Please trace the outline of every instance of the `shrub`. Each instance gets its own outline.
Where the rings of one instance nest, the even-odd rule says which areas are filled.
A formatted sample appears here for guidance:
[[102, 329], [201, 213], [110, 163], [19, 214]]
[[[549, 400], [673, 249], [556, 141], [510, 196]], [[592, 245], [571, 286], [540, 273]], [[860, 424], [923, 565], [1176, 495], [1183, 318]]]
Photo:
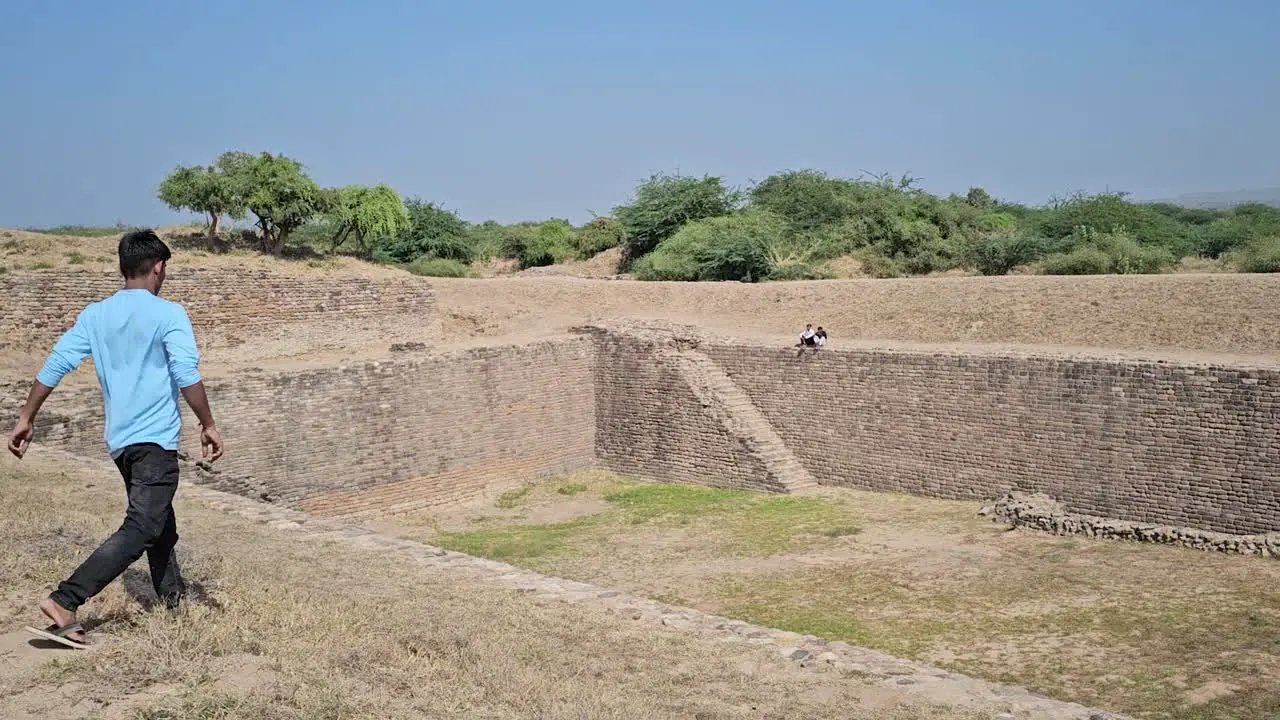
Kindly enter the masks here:
[[757, 282], [767, 278], [773, 270], [767, 243], [758, 236], [734, 234], [727, 237], [721, 241], [704, 247], [698, 255], [699, 267], [699, 279], [728, 281]]
[[291, 240], [298, 246], [308, 248], [319, 253], [327, 253], [331, 249], [332, 239], [336, 232], [336, 228], [326, 219], [318, 218], [309, 221], [296, 229], [291, 236]]
[[409, 224], [390, 237], [379, 238], [374, 245], [374, 258], [384, 262], [411, 262], [419, 258], [438, 258], [455, 260], [462, 263], [471, 262], [475, 256], [474, 247], [467, 232], [467, 225], [455, 213], [433, 203], [414, 198], [405, 203]]
[[922, 245], [915, 249], [914, 253], [901, 258], [903, 269], [907, 272], [913, 274], [926, 274], [931, 272], [949, 270], [960, 266], [964, 263], [968, 253], [968, 249], [958, 238], [948, 239], [937, 238], [929, 240]]
[[1252, 243], [1238, 252], [1232, 255], [1232, 262], [1240, 272], [1255, 273], [1271, 273], [1280, 272], [1280, 236], [1273, 236]]
[[1041, 263], [1041, 272], [1050, 275], [1085, 275], [1108, 274], [1112, 260], [1107, 254], [1095, 247], [1085, 246], [1066, 253], [1057, 253], [1045, 258]]
[[500, 227], [499, 236], [498, 255], [503, 258], [519, 260], [526, 252], [528, 247], [534, 240], [539, 223], [522, 222]]
[[1173, 266], [1178, 261], [1170, 249], [1156, 245], [1144, 246], [1131, 236], [1121, 233], [1100, 234], [1093, 241], [1097, 248], [1106, 254], [1110, 261], [1109, 271], [1118, 274], [1150, 274], [1162, 272]]
[[561, 263], [573, 258], [575, 254], [572, 235], [572, 228], [568, 221], [559, 219], [552, 219], [541, 223], [527, 239], [521, 249], [519, 257], [520, 267], [524, 269]]
[[725, 186], [720, 178], [708, 176], [700, 178], [660, 175], [654, 175], [638, 186], [630, 203], [616, 207], [613, 212], [623, 231], [623, 265], [627, 266], [655, 249], [659, 244], [672, 237], [686, 224], [703, 219], [724, 216], [734, 211], [741, 200], [741, 193]]
[[757, 282], [768, 278], [774, 269], [772, 250], [782, 243], [787, 229], [786, 222], [772, 213], [749, 211], [727, 216], [700, 220], [688, 224], [633, 267], [636, 277], [643, 280], [734, 280]]
[[631, 272], [636, 279], [647, 281], [693, 281], [699, 279], [699, 263], [692, 254], [655, 251], [642, 257], [631, 266]]
[[414, 274], [422, 276], [460, 278], [472, 275], [470, 266], [455, 259], [447, 258], [432, 258], [422, 257], [406, 265], [405, 269]]
[[1072, 199], [1055, 208], [1043, 211], [1035, 217], [1036, 233], [1053, 240], [1075, 235], [1082, 226], [1099, 233], [1128, 232], [1145, 246], [1160, 245], [1178, 254], [1192, 250], [1194, 234], [1189, 226], [1180, 223], [1149, 205], [1128, 202], [1123, 193], [1105, 193], [1091, 196], [1083, 195]]
[[1028, 235], [1018, 234], [1016, 235], [992, 235], [982, 238], [975, 243], [972, 252], [972, 261], [975, 268], [983, 275], [1004, 275], [1014, 268], [1035, 261], [1044, 253], [1045, 243], [1038, 238]]
[[1006, 212], [993, 212], [982, 215], [978, 220], [978, 228], [986, 232], [1010, 231], [1017, 227], [1017, 218]]
[[596, 217], [576, 232], [573, 238], [578, 257], [585, 259], [589, 258], [603, 251], [619, 246], [622, 242], [623, 232], [621, 224], [615, 219], [611, 217]]
[[901, 277], [905, 272], [901, 262], [869, 248], [852, 255], [861, 263], [863, 272], [869, 276], [875, 278], [884, 279]]
[[814, 170], [783, 171], [768, 177], [753, 188], [750, 193], [751, 207], [772, 212], [787, 220], [792, 230], [802, 232], [838, 224], [854, 212], [858, 200], [853, 183], [847, 180], [829, 177], [825, 172]]

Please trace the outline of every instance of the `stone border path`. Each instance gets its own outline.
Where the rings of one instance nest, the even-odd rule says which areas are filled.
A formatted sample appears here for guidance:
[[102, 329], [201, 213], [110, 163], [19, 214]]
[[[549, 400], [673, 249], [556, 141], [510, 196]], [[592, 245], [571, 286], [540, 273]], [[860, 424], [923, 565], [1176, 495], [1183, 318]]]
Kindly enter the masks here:
[[375, 532], [365, 528], [329, 520], [186, 482], [180, 490], [180, 496], [211, 508], [269, 525], [274, 528], [320, 539], [328, 539], [370, 549], [400, 553], [434, 569], [456, 572], [541, 598], [571, 603], [593, 603], [628, 619], [719, 642], [777, 646], [780, 656], [813, 671], [845, 671], [861, 677], [865, 682], [896, 688], [932, 703], [991, 711], [996, 720], [1126, 720], [1123, 716], [1054, 699], [1017, 687], [998, 684], [841, 642], [764, 627], [687, 608], [681, 608], [575, 581], [546, 576], [510, 565]]

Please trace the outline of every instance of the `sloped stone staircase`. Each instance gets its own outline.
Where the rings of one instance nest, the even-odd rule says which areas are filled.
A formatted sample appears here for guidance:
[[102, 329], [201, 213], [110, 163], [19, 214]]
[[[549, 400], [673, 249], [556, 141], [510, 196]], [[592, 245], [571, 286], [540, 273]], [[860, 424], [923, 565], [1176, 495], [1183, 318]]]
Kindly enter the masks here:
[[677, 370], [702, 405], [741, 445], [761, 461], [768, 475], [765, 484], [785, 493], [795, 493], [818, 487], [818, 483], [788, 448], [769, 421], [744, 392], [716, 362], [695, 348], [671, 346], [661, 350], [661, 356]]

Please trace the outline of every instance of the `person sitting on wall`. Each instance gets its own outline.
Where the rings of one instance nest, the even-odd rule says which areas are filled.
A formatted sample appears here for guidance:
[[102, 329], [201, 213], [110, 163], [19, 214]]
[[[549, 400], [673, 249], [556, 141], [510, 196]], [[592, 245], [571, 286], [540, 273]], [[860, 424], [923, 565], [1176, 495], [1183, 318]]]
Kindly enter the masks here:
[[827, 333], [822, 326], [819, 326], [814, 334], [816, 346], [820, 348], [826, 345], [828, 334]]
[[804, 331], [800, 335], [800, 341], [795, 347], [816, 347], [817, 343], [816, 338], [816, 334], [812, 328], [812, 324], [806, 324]]

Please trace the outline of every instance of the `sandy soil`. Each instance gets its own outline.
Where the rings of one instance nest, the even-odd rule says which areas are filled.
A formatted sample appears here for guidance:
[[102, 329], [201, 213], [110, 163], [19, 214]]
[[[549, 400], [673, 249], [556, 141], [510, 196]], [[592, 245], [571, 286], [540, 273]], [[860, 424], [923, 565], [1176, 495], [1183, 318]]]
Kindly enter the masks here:
[[[1280, 275], [1182, 273], [1152, 276], [1053, 277], [1049, 276], [951, 277], [881, 280], [865, 279], [754, 284], [726, 283], [656, 283], [564, 275], [602, 275], [615, 259], [605, 253], [589, 261], [481, 279], [416, 279], [434, 288], [445, 337], [432, 345], [443, 348], [514, 341], [564, 333], [567, 328], [589, 322], [628, 319], [686, 323], [726, 335], [791, 339], [807, 322], [828, 328], [835, 347], [847, 342], [947, 343], [1264, 356], [1280, 357]], [[223, 348], [211, 337], [208, 363], [233, 367], [252, 362], [324, 352], [384, 353], [389, 343], [417, 339], [423, 330], [416, 318], [389, 318], [363, 331], [338, 322], [283, 329], [279, 336]], [[72, 253], [86, 256], [80, 266], [114, 271], [114, 238], [71, 238], [0, 229], [0, 265], [17, 271], [39, 262], [65, 268]], [[405, 272], [348, 259], [277, 260], [240, 248], [221, 255], [201, 250], [202, 239], [177, 240], [175, 263], [203, 266], [232, 264], [269, 266], [278, 272], [328, 275], [408, 278]]]

